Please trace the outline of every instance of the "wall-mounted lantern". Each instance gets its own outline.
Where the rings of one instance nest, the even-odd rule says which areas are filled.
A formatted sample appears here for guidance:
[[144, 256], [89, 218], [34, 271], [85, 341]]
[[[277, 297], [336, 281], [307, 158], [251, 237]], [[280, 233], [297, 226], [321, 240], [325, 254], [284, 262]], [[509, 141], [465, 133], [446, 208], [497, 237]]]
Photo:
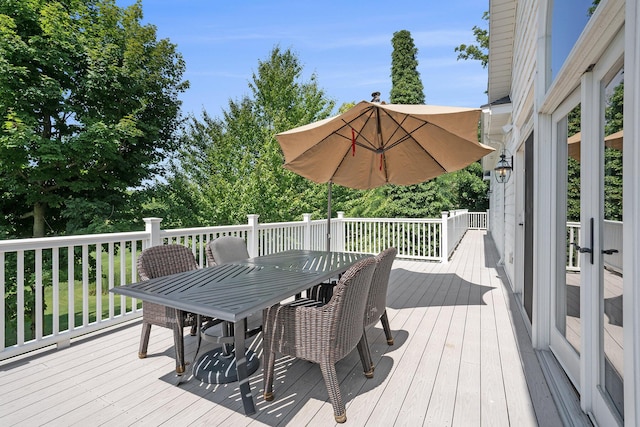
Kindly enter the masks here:
[[513, 168], [512, 166], [513, 158], [511, 155], [510, 162], [507, 158], [506, 150], [503, 149], [499, 160], [494, 169], [494, 174], [498, 183], [505, 183], [509, 181]]

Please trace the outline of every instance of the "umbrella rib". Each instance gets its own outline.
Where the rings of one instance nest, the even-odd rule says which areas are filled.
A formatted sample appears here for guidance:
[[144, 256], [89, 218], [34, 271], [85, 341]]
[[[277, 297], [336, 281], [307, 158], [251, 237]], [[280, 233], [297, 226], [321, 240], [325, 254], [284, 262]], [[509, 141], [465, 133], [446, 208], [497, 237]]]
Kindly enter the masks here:
[[[366, 142], [368, 146], [356, 140], [356, 145], [374, 152], [377, 151], [376, 146], [357, 130], [352, 126], [352, 122], [356, 120], [357, 118], [365, 116], [367, 117], [365, 122], [362, 128], [366, 127], [366, 125], [371, 119], [372, 112], [375, 107], [370, 107], [362, 111], [364, 112], [348, 122], [341, 118], [342, 122], [346, 125], [351, 129], [353, 129], [358, 133], [358, 137]], [[349, 138], [338, 133], [336, 133], [346, 139], [350, 139]]]
[[[426, 125], [431, 123], [430, 122], [414, 117], [415, 119], [419, 120], [423, 123], [415, 129], [400, 138], [396, 141], [385, 146], [380, 147], [380, 150], [383, 152], [387, 151], [402, 143], [409, 139], [415, 140], [412, 136], [413, 132], [417, 131]], [[385, 110], [386, 116], [396, 124], [395, 129], [388, 139], [390, 142], [393, 137], [402, 127], [404, 123], [409, 116], [405, 115], [402, 121], [399, 122]]]
[[[396, 146], [408, 140], [413, 140], [419, 148], [437, 164], [445, 173], [449, 171], [427, 150], [420, 144], [416, 142], [412, 135], [413, 133], [427, 125], [430, 125], [441, 130], [445, 132], [450, 132], [440, 126], [426, 120], [421, 119], [414, 116], [415, 119], [422, 121], [422, 124], [398, 140], [390, 144], [382, 149], [383, 152], [387, 151]], [[403, 120], [399, 122], [393, 117], [387, 113], [387, 115], [392, 121], [396, 123], [396, 129], [391, 136], [397, 132], [402, 126], [404, 122], [409, 116], [405, 115]], [[385, 175], [386, 173], [386, 164], [385, 165]]]
[[[422, 124], [412, 131], [407, 133], [405, 136], [383, 148], [382, 152], [385, 152], [406, 141], [411, 140], [429, 157], [444, 171], [447, 172], [447, 169], [427, 150], [413, 138], [413, 133], [427, 125], [431, 124], [433, 126], [445, 131], [442, 127], [436, 125], [428, 121], [417, 118], [415, 119], [422, 121]], [[393, 116], [388, 115], [389, 118], [396, 123], [396, 129], [392, 135], [396, 133], [402, 126], [404, 122], [408, 117], [407, 115], [400, 123], [392, 117]], [[385, 177], [387, 172], [386, 169], [386, 158], [385, 161]], [[387, 181], [388, 183], [388, 177], [386, 177]]]

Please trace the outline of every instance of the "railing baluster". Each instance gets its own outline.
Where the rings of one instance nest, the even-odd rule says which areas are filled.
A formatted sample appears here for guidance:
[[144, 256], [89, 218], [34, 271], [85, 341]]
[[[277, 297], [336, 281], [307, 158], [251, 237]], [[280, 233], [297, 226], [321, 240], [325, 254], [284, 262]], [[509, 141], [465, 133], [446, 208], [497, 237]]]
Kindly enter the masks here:
[[[0, 305], [0, 349], [4, 350], [5, 348], [6, 337], [5, 336], [5, 302]], [[4, 252], [0, 252], [0, 292], [3, 296], [6, 295], [5, 278], [5, 256]]]
[[35, 340], [40, 341], [43, 336], [43, 293], [42, 295], [43, 288], [42, 265], [42, 249], [40, 248], [35, 250], [35, 281], [34, 285], [35, 299], [35, 313], [32, 313], [32, 321], [35, 321], [35, 325], [32, 325], [32, 330], [35, 329]]
[[55, 247], [57, 248], [52, 248], [52, 301], [53, 305], [52, 310], [52, 333], [54, 336], [58, 335], [60, 331], [59, 326], [60, 306], [59, 295], [59, 274], [60, 270], [59, 261], [59, 248]]
[[89, 282], [89, 268], [89, 249], [87, 244], [82, 245], [82, 293], [83, 297], [82, 316], [82, 324], [85, 328], [89, 323], [89, 288], [88, 290]]
[[[109, 290], [113, 288], [115, 284], [115, 262], [114, 258], [115, 252], [115, 247], [114, 242], [109, 242], [107, 247], [108, 255], [108, 280], [107, 285]], [[115, 298], [114, 293], [108, 292], [108, 312], [109, 320], [115, 316]]]
[[74, 261], [75, 255], [75, 246], [67, 246], [67, 272], [67, 288], [68, 292], [67, 305], [68, 313], [67, 311], [68, 323], [68, 330], [71, 331], [75, 328], [75, 309], [74, 305], [75, 273], [74, 269], [75, 265]]
[[25, 325], [24, 294], [24, 251], [20, 250], [17, 254], [17, 329], [17, 343], [19, 347], [24, 344]]
[[95, 315], [95, 319], [96, 323], [100, 323], [102, 320], [102, 253], [103, 255], [102, 243], [98, 243], [96, 246], [96, 262], [95, 285], [96, 302]]

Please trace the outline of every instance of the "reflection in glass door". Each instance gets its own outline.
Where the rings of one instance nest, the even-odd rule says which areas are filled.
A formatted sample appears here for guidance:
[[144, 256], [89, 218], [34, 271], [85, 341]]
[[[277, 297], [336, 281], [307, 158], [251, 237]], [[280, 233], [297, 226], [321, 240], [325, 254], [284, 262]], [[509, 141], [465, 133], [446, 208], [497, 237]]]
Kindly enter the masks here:
[[580, 124], [581, 116], [580, 91], [578, 90], [564, 101], [553, 116], [553, 139], [556, 145], [558, 171], [557, 180], [557, 196], [556, 249], [556, 278], [553, 296], [552, 326], [550, 337], [550, 348], [576, 388], [580, 389], [580, 355], [582, 347], [582, 323], [580, 301], [580, 287], [581, 281], [580, 266], [581, 258], [579, 250], [581, 239], [580, 214], [580, 193], [581, 189], [580, 172]]
[[564, 176], [566, 188], [566, 252], [565, 283], [560, 282], [558, 292], [562, 295], [557, 299], [561, 303], [557, 313], [558, 319], [556, 320], [559, 330], [575, 352], [579, 354], [581, 350], [581, 327], [582, 329], [580, 302], [580, 250], [581, 238], [580, 215], [580, 189], [581, 185], [580, 176], [580, 124], [581, 112], [580, 103], [569, 112], [569, 115], [557, 125], [564, 127], [558, 131], [567, 136], [567, 156], [562, 158], [566, 175]]
[[604, 166], [602, 174], [603, 182], [602, 243], [601, 283], [600, 294], [602, 311], [600, 320], [602, 341], [600, 351], [600, 358], [603, 362], [604, 370], [604, 391], [620, 417], [624, 414], [623, 338], [623, 314], [622, 301], [623, 297], [622, 230], [623, 221], [622, 214], [623, 191], [622, 184], [623, 172], [622, 168], [623, 110], [624, 74], [621, 70], [606, 84], [604, 92], [604, 140], [597, 149], [603, 151]]

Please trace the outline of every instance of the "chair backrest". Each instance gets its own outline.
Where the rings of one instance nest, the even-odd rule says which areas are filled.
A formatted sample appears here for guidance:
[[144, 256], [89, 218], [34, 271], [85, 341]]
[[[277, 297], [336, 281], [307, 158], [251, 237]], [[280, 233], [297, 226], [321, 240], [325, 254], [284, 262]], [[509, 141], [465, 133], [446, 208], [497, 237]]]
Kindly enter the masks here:
[[137, 261], [137, 266], [138, 274], [141, 280], [145, 280], [198, 269], [199, 267], [195, 258], [191, 250], [185, 246], [176, 244], [153, 246], [142, 251]]
[[354, 265], [343, 274], [335, 288], [333, 295], [329, 302], [321, 308], [332, 316], [329, 328], [329, 336], [336, 340], [333, 349], [335, 360], [338, 360], [351, 351], [361, 339], [364, 326], [363, 322], [366, 303], [365, 297], [368, 293], [376, 266], [376, 261], [373, 256], [360, 261]]
[[373, 276], [368, 298], [365, 312], [364, 325], [366, 327], [376, 323], [380, 320], [381, 315], [386, 311], [386, 301], [389, 278], [393, 263], [397, 253], [396, 248], [391, 247], [386, 249], [376, 256], [376, 269]]
[[249, 256], [246, 243], [243, 238], [231, 236], [223, 236], [209, 242], [206, 246], [205, 251], [208, 265], [210, 266], [244, 260], [249, 258]]

